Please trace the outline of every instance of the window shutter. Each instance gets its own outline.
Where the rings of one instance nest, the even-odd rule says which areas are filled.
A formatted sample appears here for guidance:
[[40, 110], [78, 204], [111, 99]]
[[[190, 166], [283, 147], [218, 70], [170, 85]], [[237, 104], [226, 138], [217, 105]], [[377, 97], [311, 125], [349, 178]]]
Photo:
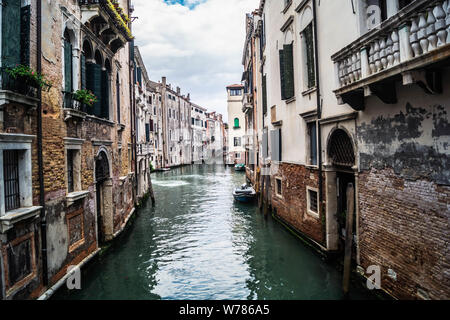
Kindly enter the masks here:
[[284, 69], [285, 74], [284, 78], [285, 84], [285, 98], [288, 99], [293, 97], [295, 93], [294, 84], [294, 74], [293, 53], [293, 44], [288, 44], [290, 45], [284, 45]]
[[84, 55], [82, 53], [81, 58], [81, 65], [80, 69], [81, 77], [81, 89], [86, 89], [86, 59]]
[[268, 156], [268, 133], [267, 129], [264, 129], [263, 131], [262, 148], [262, 153], [263, 159], [266, 159]]
[[73, 78], [72, 73], [72, 46], [70, 42], [66, 41], [64, 41], [64, 69], [65, 89], [63, 89], [67, 92], [71, 92], [73, 91], [72, 78]]
[[20, 37], [21, 23], [21, 1], [15, 0], [2, 1], [2, 41], [1, 50], [2, 66], [14, 66], [21, 63], [21, 55], [20, 45], [21, 41]]
[[21, 55], [20, 53], [21, 64], [28, 65], [30, 64], [30, 5], [21, 8], [21, 20], [20, 37], [21, 43], [20, 41], [20, 45]]
[[317, 132], [316, 123], [314, 122], [309, 124], [309, 128], [310, 144], [310, 160], [312, 165], [317, 165]]
[[308, 88], [312, 88], [316, 85], [315, 81], [315, 68], [314, 53], [314, 49], [313, 30], [312, 23], [305, 29], [304, 33], [306, 49], [306, 58], [307, 70]]
[[142, 69], [138, 67], [137, 70], [137, 82], [140, 84], [138, 85], [142, 87]]
[[97, 101], [92, 107], [88, 107], [88, 113], [94, 115], [99, 116], [101, 113], [101, 99], [102, 101], [101, 92], [101, 66], [97, 64], [90, 63], [86, 65], [86, 79], [87, 89], [91, 91], [97, 97]]
[[267, 85], [266, 76], [264, 75], [262, 79], [262, 95], [263, 103], [263, 113], [264, 115], [267, 114]]
[[117, 73], [116, 84], [116, 98], [117, 116], [117, 120], [120, 125], [121, 122], [121, 113], [120, 96], [120, 81], [119, 76]]
[[281, 153], [282, 148], [281, 141], [281, 129], [275, 129], [277, 130], [273, 130], [270, 132], [271, 144], [271, 151], [272, 155], [271, 159], [275, 161], [280, 161], [282, 160]]
[[284, 50], [279, 50], [280, 71], [280, 75], [281, 91], [281, 98], [282, 100], [286, 100], [285, 89], [285, 71], [284, 54]]
[[101, 103], [101, 110], [100, 117], [107, 119], [109, 118], [109, 76], [108, 71], [102, 69], [101, 74], [101, 98], [102, 96]]

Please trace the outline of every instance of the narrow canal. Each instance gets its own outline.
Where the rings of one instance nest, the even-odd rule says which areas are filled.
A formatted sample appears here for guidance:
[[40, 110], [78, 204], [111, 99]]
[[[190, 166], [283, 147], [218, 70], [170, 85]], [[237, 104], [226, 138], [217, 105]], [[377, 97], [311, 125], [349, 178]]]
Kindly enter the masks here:
[[[321, 299], [341, 299], [342, 276], [334, 267], [323, 262], [319, 256], [272, 218], [264, 219], [256, 207], [234, 203], [232, 195], [233, 188], [245, 182], [245, 175], [229, 168], [205, 166], [190, 166], [152, 175], [157, 205], [153, 209], [150, 201], [139, 213], [133, 224], [108, 252], [87, 267], [82, 273], [82, 291], [61, 290], [52, 298], [57, 299], [156, 299], [198, 300], [223, 299], [237, 300], [256, 299], [260, 300]], [[350, 299], [365, 299], [370, 297], [364, 290], [354, 287]]]

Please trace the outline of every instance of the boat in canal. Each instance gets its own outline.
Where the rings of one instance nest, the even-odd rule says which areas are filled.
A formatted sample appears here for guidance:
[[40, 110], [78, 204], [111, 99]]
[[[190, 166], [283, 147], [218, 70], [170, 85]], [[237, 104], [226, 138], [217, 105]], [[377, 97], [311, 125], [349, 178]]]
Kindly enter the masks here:
[[244, 203], [249, 203], [255, 200], [256, 196], [256, 193], [254, 189], [250, 186], [244, 183], [241, 187], [235, 188], [233, 192], [233, 196], [235, 200]]
[[237, 164], [234, 166], [234, 170], [237, 171], [245, 171], [245, 165], [243, 164]]

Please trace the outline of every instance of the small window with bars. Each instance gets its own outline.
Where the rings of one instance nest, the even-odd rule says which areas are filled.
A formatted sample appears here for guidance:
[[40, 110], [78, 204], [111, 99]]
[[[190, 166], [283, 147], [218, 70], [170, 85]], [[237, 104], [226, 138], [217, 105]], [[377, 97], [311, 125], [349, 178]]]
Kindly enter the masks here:
[[282, 180], [280, 178], [276, 178], [276, 192], [278, 196], [282, 196]]
[[319, 214], [318, 207], [318, 194], [317, 190], [316, 190], [309, 188], [308, 187], [307, 192], [308, 212], [313, 215], [316, 216], [320, 215]]
[[5, 211], [9, 211], [14, 210], [20, 208], [19, 172], [19, 150], [5, 150], [3, 155], [4, 175], [5, 204]]
[[74, 192], [74, 150], [67, 150], [67, 169], [68, 189], [68, 193], [70, 193]]

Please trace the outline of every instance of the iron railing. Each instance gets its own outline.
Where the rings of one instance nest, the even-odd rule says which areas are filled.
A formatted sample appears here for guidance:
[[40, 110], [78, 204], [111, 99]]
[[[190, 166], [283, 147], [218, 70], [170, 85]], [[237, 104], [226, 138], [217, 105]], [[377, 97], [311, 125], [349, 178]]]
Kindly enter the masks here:
[[67, 109], [78, 110], [76, 111], [86, 112], [86, 105], [75, 99], [75, 94], [72, 92], [65, 92], [63, 91], [64, 98], [63, 101], [63, 108]]
[[0, 68], [0, 89], [10, 91], [33, 98], [37, 98], [38, 94], [38, 89], [36, 85], [30, 83], [24, 79], [19, 77], [13, 77], [7, 72], [7, 68], [3, 67], [4, 68]]

